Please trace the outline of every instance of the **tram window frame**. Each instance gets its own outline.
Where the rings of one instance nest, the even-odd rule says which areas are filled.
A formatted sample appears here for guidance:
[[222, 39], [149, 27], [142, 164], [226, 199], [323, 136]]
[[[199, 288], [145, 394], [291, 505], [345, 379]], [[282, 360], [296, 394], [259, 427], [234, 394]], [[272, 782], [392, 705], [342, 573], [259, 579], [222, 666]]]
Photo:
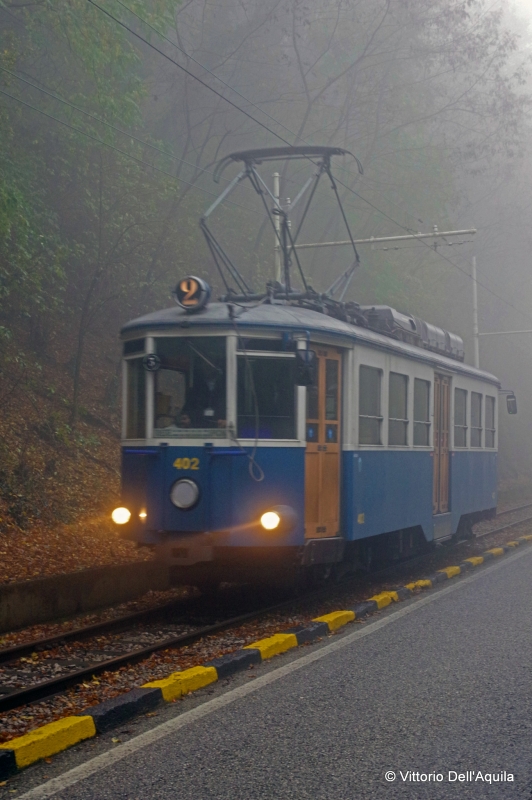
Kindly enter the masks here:
[[146, 371], [143, 364], [142, 358], [129, 358], [125, 360], [126, 370], [126, 393], [125, 438], [131, 440], [146, 439], [146, 421], [147, 417], [146, 398]]
[[[496, 400], [494, 396], [485, 395], [485, 448], [494, 449], [495, 447], [495, 441], [496, 427], [495, 422], [496, 404]], [[490, 414], [488, 414], [488, 408], [492, 408]], [[491, 427], [489, 424], [491, 421]]]
[[[394, 446], [403, 447], [408, 446], [408, 401], [409, 379], [408, 375], [390, 371], [389, 376], [388, 403], [388, 446]], [[396, 414], [403, 413], [405, 416], [392, 416], [392, 413]]]
[[471, 447], [482, 447], [482, 434], [483, 430], [482, 423], [482, 401], [483, 397], [482, 393], [472, 391], [471, 394], [470, 413], [471, 431]]
[[[468, 391], [459, 387], [455, 387], [454, 394], [454, 448], [467, 448], [467, 437], [468, 427], [467, 423], [468, 415]], [[460, 418], [461, 422], [457, 421], [457, 412], [458, 408], [457, 397], [462, 396], [464, 400], [463, 411], [463, 417]], [[463, 442], [461, 441], [463, 434]]]
[[[431, 424], [430, 417], [431, 382], [423, 379], [415, 378], [414, 380], [413, 417], [413, 447], [430, 447], [430, 428]], [[425, 394], [421, 397], [419, 393], [421, 388]]]
[[[268, 441], [297, 441], [297, 386], [295, 382], [296, 356], [294, 352], [254, 350], [240, 350], [236, 352], [237, 358], [236, 399], [237, 435], [239, 439], [254, 439]], [[252, 402], [249, 408], [250, 413], [242, 413], [242, 405], [247, 399], [241, 395], [248, 390], [244, 382], [249, 381], [249, 370], [254, 368], [255, 364], [266, 364], [273, 361], [287, 365], [288, 371], [285, 380], [284, 390], [292, 392], [291, 414], [281, 415], [261, 414], [260, 407], [260, 398], [256, 397], [259, 408], [259, 420], [258, 429], [255, 422], [254, 401], [252, 395], [246, 398]], [[272, 385], [267, 379], [259, 382], [252, 371], [255, 395], [257, 395], [257, 386], [261, 392]], [[251, 384], [248, 389], [253, 392]], [[249, 430], [244, 424], [250, 425]]]
[[[360, 446], [371, 445], [377, 445], [382, 446], [382, 424], [383, 420], [382, 411], [382, 384], [383, 370], [369, 365], [359, 365], [359, 416], [358, 437]], [[373, 397], [367, 394], [365, 398], [363, 393], [367, 384], [364, 376], [372, 376], [372, 381], [377, 377], [377, 382], [373, 387], [369, 386], [370, 394], [376, 387], [377, 390]], [[364, 411], [373, 411], [377, 413], [361, 413]], [[370, 400], [367, 406], [364, 400]]]

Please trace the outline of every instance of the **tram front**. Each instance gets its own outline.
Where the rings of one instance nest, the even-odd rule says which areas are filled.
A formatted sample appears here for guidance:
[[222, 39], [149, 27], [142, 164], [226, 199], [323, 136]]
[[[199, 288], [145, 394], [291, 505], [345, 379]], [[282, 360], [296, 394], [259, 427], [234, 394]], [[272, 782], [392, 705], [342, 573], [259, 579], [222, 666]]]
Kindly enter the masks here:
[[296, 569], [304, 543], [305, 445], [304, 407], [299, 416], [296, 358], [298, 342], [278, 332], [243, 333], [230, 323], [226, 304], [212, 304], [194, 319], [193, 325], [180, 309], [168, 309], [133, 321], [124, 327], [123, 388], [122, 506], [112, 513], [124, 537], [153, 548], [157, 556], [169, 563], [176, 580], [203, 585], [221, 580], [262, 579], [270, 581]]

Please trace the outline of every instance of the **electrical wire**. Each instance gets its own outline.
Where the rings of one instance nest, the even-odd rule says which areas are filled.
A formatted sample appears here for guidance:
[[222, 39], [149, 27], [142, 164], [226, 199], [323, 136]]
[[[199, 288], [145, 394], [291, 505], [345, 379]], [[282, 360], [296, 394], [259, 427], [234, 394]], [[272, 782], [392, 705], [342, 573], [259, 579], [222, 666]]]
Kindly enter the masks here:
[[[184, 67], [97, 3], [93, 0], [88, 0], [88, 2], [149, 47], [157, 52], [169, 61], [250, 119], [286, 144], [292, 146], [286, 139], [216, 90]], [[413, 231], [395, 220], [342, 181], [337, 179], [338, 183], [402, 229], [412, 234]], [[482, 286], [486, 291], [511, 308], [522, 314], [527, 318], [532, 319], [528, 314], [515, 306], [492, 290], [485, 284], [477, 280], [478, 285]], [[442, 254], [436, 253], [445, 261], [472, 280], [471, 275], [465, 270]], [[150, 27], [158, 34], [166, 38], [138, 14], [133, 15]], [[295, 136], [302, 141], [308, 141], [290, 131]], [[428, 249], [433, 250], [431, 246], [423, 242]], [[184, 50], [175, 45], [182, 52], [186, 54]], [[124, 4], [120, 3], [123, 7], [127, 8]]]
[[[117, 147], [106, 142], [100, 138], [86, 132], [49, 113], [44, 111], [9, 93], [0, 88], [0, 93], [13, 100], [42, 115], [63, 125], [71, 130], [115, 151], [124, 156], [133, 160], [138, 163], [164, 175], [179, 183], [182, 183], [205, 193], [216, 198], [219, 196], [216, 193], [212, 192], [176, 176], [137, 157]], [[227, 201], [233, 205], [246, 211], [251, 210], [235, 202], [229, 200]], [[252, 213], [259, 213], [254, 211]]]
[[[243, 94], [221, 78], [172, 40], [166, 36], [145, 19], [126, 5], [122, 0], [115, 0], [119, 5], [147, 27], [180, 52], [188, 59], [199, 65], [203, 69], [221, 83], [263, 114], [292, 135], [295, 139], [310, 145], [309, 140], [299, 135], [259, 106]], [[338, 169], [352, 176], [352, 174], [349, 169], [339, 166]], [[274, 132], [270, 131], [278, 138], [286, 144], [290, 144], [285, 139]], [[419, 215], [416, 217], [413, 213], [407, 212], [414, 219], [419, 219]], [[208, 86], [190, 72], [195, 79]], [[263, 124], [253, 117], [249, 117], [259, 124]], [[242, 109], [232, 104], [243, 113], [247, 113]], [[224, 95], [218, 95], [230, 102]], [[98, 5], [93, 0], [89, 0], [94, 5]], [[124, 25], [129, 31], [133, 33], [131, 29]]]
[[178, 62], [173, 59], [162, 50], [157, 47], [112, 14], [93, 0], [86, 0], [93, 6], [145, 44], [188, 75], [229, 104], [234, 108], [267, 131], [281, 140], [289, 146], [293, 146], [290, 142], [266, 125], [219, 92]]
[[211, 70], [186, 51], [175, 42], [166, 36], [120, 0], [115, 0], [119, 5], [144, 24], [164, 40], [182, 53], [186, 58], [191, 60], [203, 69], [209, 74], [256, 109], [295, 137], [305, 141], [289, 128], [240, 92], [217, 75]]
[[[410, 234], [417, 233], [403, 225], [361, 195], [353, 189], [338, 179], [336, 179], [338, 183], [371, 207], [376, 211], [381, 214], [400, 228]], [[514, 305], [497, 293], [492, 290], [484, 283], [477, 280], [477, 284], [483, 288], [490, 294], [495, 297], [506, 305], [519, 313], [529, 320], [532, 320], [532, 317], [528, 313]], [[471, 274], [437, 250], [422, 240], [418, 240], [422, 245], [426, 247], [467, 277], [472, 281], [473, 279]]]
[[[93, 0], [87, 0], [90, 4], [127, 31], [206, 88], [224, 100], [241, 113], [289, 146], [292, 146], [290, 142], [225, 96], [169, 56], [123, 22]], [[1, 93], [66, 126], [112, 149], [176, 180], [181, 180], [162, 170], [117, 148], [58, 119], [1, 90]], [[414, 232], [384, 212], [374, 204], [339, 179], [336, 179], [339, 184], [402, 229], [409, 233]], [[506, 305], [521, 314], [528, 319], [532, 319], [528, 314], [514, 305], [492, 290], [484, 283], [477, 280], [477, 284]], [[440, 257], [472, 281], [472, 277], [468, 272], [439, 252], [435, 251]], [[194, 185], [186, 181], [180, 181], [215, 197], [215, 194]], [[148, 22], [135, 14], [140, 21], [151, 27]], [[433, 248], [424, 242], [421, 243], [434, 252]], [[236, 207], [245, 208], [230, 200]], [[156, 29], [152, 28], [156, 32], [162, 36]], [[300, 141], [307, 141], [300, 137]], [[178, 49], [183, 50], [175, 45]]]
[[147, 141], [141, 139], [129, 132], [122, 129], [91, 113], [63, 98], [55, 93], [40, 86], [0, 65], [0, 69], [20, 81], [43, 93], [98, 122], [144, 146], [155, 150], [165, 156], [169, 158], [211, 175], [215, 174], [210, 170], [206, 169], [178, 157], [166, 151]]

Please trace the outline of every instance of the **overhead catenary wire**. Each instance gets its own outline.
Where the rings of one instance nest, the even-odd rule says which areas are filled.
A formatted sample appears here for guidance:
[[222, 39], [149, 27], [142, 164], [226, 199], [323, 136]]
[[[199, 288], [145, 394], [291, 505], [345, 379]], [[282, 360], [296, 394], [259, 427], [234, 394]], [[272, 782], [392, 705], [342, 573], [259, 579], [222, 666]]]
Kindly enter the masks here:
[[[248, 118], [286, 144], [292, 146], [289, 141], [212, 87], [185, 67], [165, 53], [93, 0], [87, 0], [90, 4], [127, 31], [206, 88], [218, 96]], [[216, 194], [196, 185], [179, 178], [124, 151], [55, 117], [0, 89], [2, 94], [32, 109], [113, 150], [173, 179], [216, 197]], [[353, 189], [337, 178], [337, 182], [347, 190], [406, 232], [413, 233], [411, 229], [403, 225]], [[532, 319], [526, 312], [520, 309], [492, 290], [485, 283], [478, 281], [479, 285], [492, 295], [509, 307], [526, 317]], [[435, 251], [440, 257], [471, 280], [471, 274], [439, 252]], [[240, 208], [245, 208], [233, 201], [227, 201]], [[147, 21], [135, 14], [139, 20], [148, 25]], [[434, 252], [431, 246], [422, 242], [429, 249]], [[153, 28], [160, 36], [164, 36], [160, 32]], [[297, 137], [302, 141], [307, 141], [301, 137]], [[122, 3], [123, 8], [128, 8]]]
[[[254, 122], [286, 144], [292, 146], [286, 139], [219, 92], [178, 62], [173, 59], [146, 39], [93, 0], [88, 0], [88, 2], [149, 47], [157, 52], [202, 85], [217, 95]], [[342, 181], [336, 177], [337, 183], [356, 196], [407, 233], [415, 233], [413, 230], [403, 225]], [[486, 291], [506, 305], [529, 319], [532, 319], [530, 315], [507, 300], [481, 281], [477, 281], [478, 285], [482, 286]], [[463, 274], [472, 280], [470, 273], [424, 242], [421, 243], [426, 247]], [[137, 19], [150, 27], [159, 35], [166, 39], [167, 38], [140, 16], [133, 12], [123, 3], [119, 1], [121, 6], [131, 12]], [[188, 56], [187, 52], [171, 41], [167, 39], [175, 47]], [[308, 143], [305, 139], [290, 131], [297, 138]], [[239, 93], [248, 102], [252, 102]], [[229, 85], [223, 83], [232, 89]], [[267, 115], [272, 119], [271, 115]]]
[[[359, 198], [396, 225], [410, 234], [416, 233], [400, 223], [361, 195], [355, 190], [348, 186], [340, 180], [336, 179], [338, 183]], [[498, 299], [502, 302], [528, 319], [532, 321], [532, 316], [525, 311], [519, 308], [492, 290], [484, 283], [477, 280], [477, 284], [481, 286], [490, 294]], [[473, 278], [469, 271], [464, 269], [437, 250], [435, 250], [431, 245], [420, 239], [420, 244], [426, 247], [467, 277], [471, 282]]]
[[[176, 176], [113, 145], [61, 119], [9, 93], [0, 88], [0, 94], [1, 94], [52, 120], [61, 124], [73, 131], [86, 137], [138, 163], [166, 176], [179, 183], [182, 183], [217, 198], [217, 194], [204, 188]], [[250, 209], [235, 202], [229, 200], [228, 202], [242, 210], [249, 211]]]
[[182, 53], [187, 58], [199, 66], [221, 83], [263, 114], [296, 138], [301, 138], [283, 123], [278, 120], [244, 95], [238, 90], [232, 86], [203, 64], [193, 56], [164, 34], [120, 0], [115, 0], [120, 6], [145, 25], [167, 42]]
[[[155, 33], [183, 54], [186, 58], [191, 60], [203, 69], [209, 74], [256, 109], [285, 130], [298, 140], [310, 144], [308, 140], [298, 134], [285, 125], [255, 103], [230, 84], [207, 67], [174, 41], [165, 35], [149, 22], [128, 6], [121, 0], [115, 0], [120, 6]], [[419, 216], [406, 211], [412, 218], [420, 221]], [[339, 166], [340, 170], [350, 173], [348, 169]], [[276, 134], [275, 135], [287, 144], [286, 140]], [[502, 0], [496, 0], [488, 9]], [[192, 77], [200, 80], [193, 75]]]
[[273, 135], [280, 139], [289, 146], [292, 146], [290, 142], [259, 120], [235, 103], [204, 81], [152, 43], [140, 34], [112, 14], [93, 0], [86, 0], [92, 5], [147, 46], [155, 51], [188, 75], [229, 104], [241, 113]]
[[67, 100], [56, 93], [34, 83], [28, 79], [13, 72], [0, 64], [0, 69], [18, 80], [47, 95], [67, 106], [97, 122], [115, 131], [144, 146], [152, 149], [171, 159], [191, 167], [196, 170], [212, 175], [215, 174], [210, 170], [206, 169], [183, 159], [145, 140], [139, 138], [130, 132], [124, 130], [113, 124]]

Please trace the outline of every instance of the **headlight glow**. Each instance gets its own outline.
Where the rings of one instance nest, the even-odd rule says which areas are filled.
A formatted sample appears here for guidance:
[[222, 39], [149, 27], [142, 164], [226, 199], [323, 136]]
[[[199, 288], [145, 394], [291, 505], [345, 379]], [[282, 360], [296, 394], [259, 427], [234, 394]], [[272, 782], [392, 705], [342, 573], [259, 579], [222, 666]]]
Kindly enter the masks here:
[[145, 519], [147, 518], [147, 513], [144, 509], [139, 512], [139, 518], [144, 520]]
[[130, 520], [131, 516], [131, 512], [127, 508], [123, 507], [119, 507], [114, 509], [111, 515], [112, 519], [115, 524], [121, 525], [125, 524]]
[[279, 525], [281, 521], [281, 517], [277, 512], [273, 511], [269, 511], [262, 514], [260, 521], [262, 526], [266, 530], [272, 530], [276, 529]]

